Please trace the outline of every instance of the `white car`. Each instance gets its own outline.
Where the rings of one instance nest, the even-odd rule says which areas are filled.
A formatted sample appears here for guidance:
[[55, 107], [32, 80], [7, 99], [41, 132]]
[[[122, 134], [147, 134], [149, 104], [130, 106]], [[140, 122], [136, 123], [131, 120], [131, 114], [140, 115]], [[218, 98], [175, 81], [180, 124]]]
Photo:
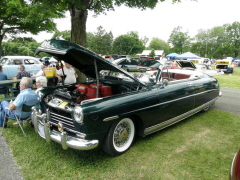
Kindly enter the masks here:
[[202, 72], [211, 76], [217, 75], [219, 72], [217, 70], [213, 70], [209, 65], [205, 64], [195, 64], [196, 68], [198, 71], [202, 71]]
[[8, 79], [12, 79], [16, 75], [18, 71], [18, 67], [19, 65], [23, 65], [25, 66], [25, 70], [31, 74], [31, 75], [35, 75], [41, 68], [42, 63], [36, 58], [35, 57], [27, 56], [5, 56], [0, 59], [0, 65], [4, 66], [3, 67], [3, 73], [7, 75]]
[[216, 70], [210, 69], [212, 68], [208, 65], [204, 64], [196, 64], [191, 61], [185, 60], [179, 60], [181, 61], [176, 61], [176, 62], [180, 68], [187, 69], [195, 69], [195, 71], [198, 71], [208, 75], [211, 76], [217, 75], [219, 72]]

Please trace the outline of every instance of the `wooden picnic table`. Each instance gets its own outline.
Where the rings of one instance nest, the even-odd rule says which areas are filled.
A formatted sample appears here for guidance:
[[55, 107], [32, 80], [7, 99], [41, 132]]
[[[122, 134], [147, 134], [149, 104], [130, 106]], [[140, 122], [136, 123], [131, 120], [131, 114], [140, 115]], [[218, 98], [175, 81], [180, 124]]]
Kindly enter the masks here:
[[[14, 95], [14, 86], [16, 83], [20, 83], [21, 79], [16, 79], [18, 80], [13, 81], [15, 80], [4, 80], [0, 81], [0, 85], [4, 85], [9, 89], [11, 96], [8, 94], [7, 93], [5, 97], [4, 100], [8, 100], [7, 101], [12, 99], [13, 101], [16, 97]], [[36, 77], [31, 77], [31, 78], [33, 81], [33, 83], [36, 79]], [[47, 79], [53, 79], [56, 77], [47, 77]]]

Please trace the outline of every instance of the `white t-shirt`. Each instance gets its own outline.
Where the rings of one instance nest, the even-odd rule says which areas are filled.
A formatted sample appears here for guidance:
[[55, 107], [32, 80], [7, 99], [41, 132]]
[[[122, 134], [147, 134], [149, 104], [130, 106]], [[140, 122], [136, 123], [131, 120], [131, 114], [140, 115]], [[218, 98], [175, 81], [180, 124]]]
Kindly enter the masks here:
[[64, 71], [64, 73], [66, 76], [65, 80], [64, 81], [65, 84], [69, 84], [76, 83], [76, 80], [75, 71], [72, 67], [68, 69], [69, 68], [63, 67], [63, 70], [62, 72], [62, 69], [58, 70], [57, 73], [58, 75], [63, 76], [63, 72]]
[[41, 70], [34, 76], [38, 77], [36, 76], [44, 76], [44, 74], [43, 70]]

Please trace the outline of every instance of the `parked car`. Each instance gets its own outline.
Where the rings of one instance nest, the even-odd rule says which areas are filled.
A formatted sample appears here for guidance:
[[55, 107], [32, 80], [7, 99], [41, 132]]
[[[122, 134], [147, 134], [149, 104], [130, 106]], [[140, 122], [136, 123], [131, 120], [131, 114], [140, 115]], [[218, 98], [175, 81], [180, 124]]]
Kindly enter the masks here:
[[234, 66], [232, 64], [232, 60], [230, 59], [224, 59], [222, 60], [216, 60], [215, 63], [215, 69], [219, 72], [229, 73], [233, 73], [234, 68], [233, 68]]
[[230, 166], [229, 180], [239, 180], [240, 178], [240, 150], [238, 150], [238, 151], [235, 155], [232, 161], [231, 168]]
[[128, 72], [144, 72], [149, 71], [156, 70], [155, 65], [156, 64], [155, 60], [139, 58], [132, 58], [128, 59], [124, 58], [119, 58], [121, 59], [114, 60], [113, 63], [118, 65], [122, 68]]
[[[63, 40], [50, 40], [44, 42], [41, 46], [37, 48], [36, 54], [43, 52], [62, 60], [72, 65], [85, 74], [89, 78], [86, 83], [66, 85], [46, 88], [41, 91], [40, 100], [41, 111], [33, 110], [32, 120], [36, 132], [48, 142], [53, 141], [60, 143], [63, 149], [71, 148], [79, 150], [88, 150], [96, 148], [101, 148], [107, 153], [114, 156], [120, 155], [128, 151], [137, 135], [144, 137], [178, 122], [188, 117], [201, 111], [207, 111], [215, 102], [221, 94], [219, 90], [219, 84], [217, 80], [201, 72], [192, 70], [178, 69], [167, 69], [162, 71], [160, 67], [155, 75], [150, 77], [148, 82], [140, 81], [143, 76], [149, 77], [147, 73], [140, 73], [140, 77], [135, 77], [124, 70], [117, 65], [110, 62], [101, 57], [97, 54], [79, 45]], [[163, 77], [174, 77], [168, 80]], [[158, 63], [158, 61], [152, 61]]]
[[33, 75], [37, 74], [37, 73], [41, 68], [42, 63], [36, 58], [35, 57], [27, 56], [5, 56], [0, 59], [0, 63], [3, 67], [3, 73], [7, 75], [8, 79], [12, 79], [16, 75], [18, 71], [18, 67], [19, 65], [23, 65], [25, 66], [25, 70], [32, 74]]
[[202, 72], [210, 76], [213, 76], [218, 74], [218, 71], [211, 68], [209, 65], [205, 64], [198, 64], [194, 63], [191, 61], [185, 60], [181, 60], [183, 61], [177, 61], [178, 66], [181, 68], [187, 68], [196, 69], [194, 70]]
[[179, 69], [179, 68], [175, 61], [166, 61], [165, 60], [164, 65], [165, 70], [166, 68], [171, 69]]

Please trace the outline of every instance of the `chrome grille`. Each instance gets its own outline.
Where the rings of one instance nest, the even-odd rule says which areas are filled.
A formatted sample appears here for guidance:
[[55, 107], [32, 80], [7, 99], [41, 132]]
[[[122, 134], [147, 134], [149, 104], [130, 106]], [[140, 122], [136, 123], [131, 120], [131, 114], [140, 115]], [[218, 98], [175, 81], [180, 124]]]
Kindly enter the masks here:
[[50, 112], [50, 124], [54, 125], [52, 126], [57, 126], [59, 121], [60, 122], [63, 124], [64, 128], [64, 130], [69, 131], [74, 133], [78, 133], [79, 132], [75, 131], [75, 128], [72, 118], [67, 117], [63, 116], [60, 115], [52, 112]]

